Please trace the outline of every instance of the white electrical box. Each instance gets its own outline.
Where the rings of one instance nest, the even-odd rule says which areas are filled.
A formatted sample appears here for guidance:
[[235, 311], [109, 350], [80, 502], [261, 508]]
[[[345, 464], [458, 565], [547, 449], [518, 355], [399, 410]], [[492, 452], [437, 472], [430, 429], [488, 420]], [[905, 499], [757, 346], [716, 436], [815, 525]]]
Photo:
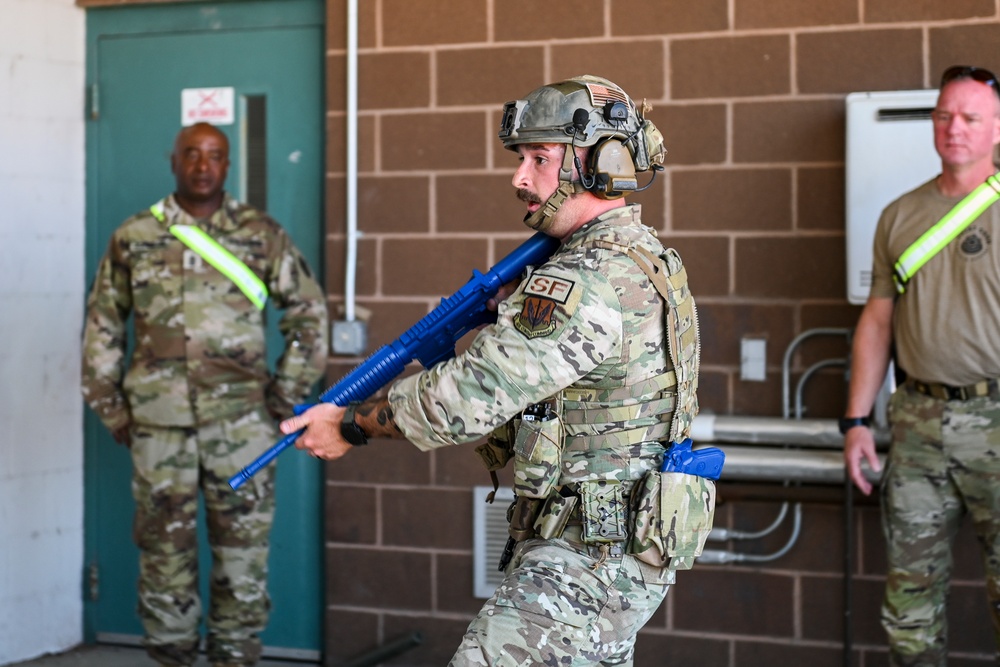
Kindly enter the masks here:
[[846, 200], [847, 294], [850, 303], [860, 305], [867, 301], [871, 283], [872, 245], [877, 222], [884, 207], [900, 196], [936, 176], [940, 171], [940, 159], [934, 148], [930, 113], [937, 101], [938, 90], [914, 90], [910, 91], [860, 92], [849, 94], [846, 99], [846, 151], [845, 160]]

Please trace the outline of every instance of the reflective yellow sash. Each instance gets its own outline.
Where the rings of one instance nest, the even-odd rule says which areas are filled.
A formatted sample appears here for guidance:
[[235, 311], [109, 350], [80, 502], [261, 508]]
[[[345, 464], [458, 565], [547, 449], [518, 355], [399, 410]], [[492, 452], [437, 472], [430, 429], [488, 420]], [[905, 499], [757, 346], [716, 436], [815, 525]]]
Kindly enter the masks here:
[[893, 278], [898, 294], [904, 294], [907, 283], [921, 267], [963, 231], [989, 207], [1000, 198], [1000, 177], [995, 173], [961, 201], [938, 222], [929, 229], [904, 251], [895, 264]]
[[[186, 245], [234, 283], [260, 311], [265, 307], [268, 296], [268, 291], [266, 286], [249, 267], [197, 226], [173, 224], [169, 227], [169, 231]], [[160, 221], [164, 220], [162, 201], [150, 207], [151, 213]]]

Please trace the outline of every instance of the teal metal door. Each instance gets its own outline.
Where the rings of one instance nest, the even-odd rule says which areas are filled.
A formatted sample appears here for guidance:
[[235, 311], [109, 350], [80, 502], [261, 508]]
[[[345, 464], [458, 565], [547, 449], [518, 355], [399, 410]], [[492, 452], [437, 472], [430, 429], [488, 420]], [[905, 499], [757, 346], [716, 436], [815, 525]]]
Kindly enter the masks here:
[[[173, 192], [174, 182], [168, 161], [173, 140], [182, 123], [182, 97], [187, 96], [185, 111], [216, 115], [231, 144], [231, 163], [226, 189], [240, 199], [263, 207], [283, 225], [320, 276], [322, 243], [324, 3], [320, 0], [284, 0], [280, 2], [196, 3], [88, 10], [87, 18], [88, 99], [87, 162], [87, 273], [91, 277], [114, 229], [126, 218]], [[115, 443], [89, 409], [85, 419], [85, 513], [87, 576], [84, 634], [89, 642], [136, 643], [143, 633], [136, 614], [137, 552], [130, 538], [133, 506], [130, 490], [131, 462], [127, 451]], [[266, 656], [320, 659], [323, 613], [321, 468], [318, 462], [296, 451], [286, 453], [278, 462], [276, 523], [272, 536], [269, 585], [273, 601], [270, 623], [263, 637]], [[280, 351], [281, 340], [271, 312], [268, 339], [272, 364]], [[200, 567], [203, 581], [209, 569], [209, 555], [202, 527]]]

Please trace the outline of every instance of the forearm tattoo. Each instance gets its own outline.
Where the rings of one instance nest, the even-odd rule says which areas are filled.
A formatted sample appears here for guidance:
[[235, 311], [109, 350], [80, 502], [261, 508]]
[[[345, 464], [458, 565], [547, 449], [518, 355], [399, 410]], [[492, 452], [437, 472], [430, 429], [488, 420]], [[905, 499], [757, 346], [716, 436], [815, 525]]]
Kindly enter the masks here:
[[405, 438], [394, 422], [393, 413], [391, 406], [386, 398], [371, 399], [362, 403], [356, 410], [355, 415], [356, 421], [367, 434], [369, 438], [392, 438], [397, 439]]

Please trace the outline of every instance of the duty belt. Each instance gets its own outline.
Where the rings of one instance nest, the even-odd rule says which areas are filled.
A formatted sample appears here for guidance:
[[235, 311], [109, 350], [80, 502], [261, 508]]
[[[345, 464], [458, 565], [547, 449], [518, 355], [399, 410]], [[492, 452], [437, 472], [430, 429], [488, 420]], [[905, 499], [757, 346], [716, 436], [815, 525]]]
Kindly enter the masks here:
[[1000, 395], [1000, 386], [997, 379], [989, 379], [965, 386], [954, 386], [938, 383], [925, 383], [911, 378], [907, 383], [920, 393], [943, 400], [960, 401], [968, 400], [973, 398], [991, 396], [995, 397]]

